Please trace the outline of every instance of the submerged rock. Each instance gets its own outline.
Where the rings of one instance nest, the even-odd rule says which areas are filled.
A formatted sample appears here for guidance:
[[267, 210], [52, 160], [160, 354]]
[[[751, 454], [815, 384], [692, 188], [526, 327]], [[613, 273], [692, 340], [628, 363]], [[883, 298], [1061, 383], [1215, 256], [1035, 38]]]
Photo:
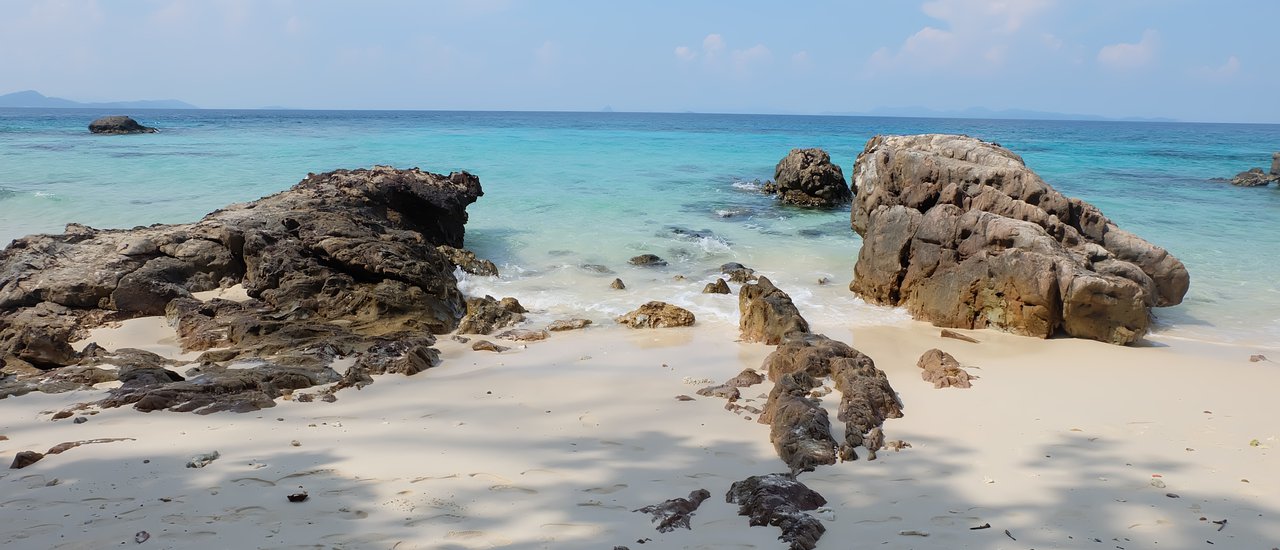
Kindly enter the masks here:
[[133, 119], [127, 116], [116, 115], [114, 116], [107, 116], [96, 119], [89, 124], [88, 128], [91, 133], [114, 135], [148, 133], [155, 133], [159, 131], [155, 128], [143, 126]]
[[610, 285], [612, 289], [619, 290], [624, 290], [626, 287], [625, 283], [619, 278], [615, 278]]
[[665, 266], [669, 264], [667, 261], [656, 255], [647, 253], [633, 257], [629, 260], [630, 264], [638, 266], [655, 267]]
[[712, 294], [730, 294], [731, 290], [728, 286], [724, 279], [717, 278], [715, 282], [706, 284], [701, 293]]
[[1061, 195], [1025, 166], [1021, 158], [1004, 148], [969, 137], [949, 135], [878, 136], [869, 140], [853, 169], [857, 192], [850, 223], [863, 240], [850, 289], [873, 303], [905, 306], [913, 316], [949, 328], [998, 328], [1018, 334], [1046, 338], [1060, 331], [1068, 335], [1120, 344], [1132, 343], [1144, 335], [1150, 324], [1149, 308], [1179, 304], [1189, 285], [1189, 276], [1183, 264], [1163, 249], [1117, 227], [1093, 205]]
[[726, 502], [739, 505], [738, 514], [749, 517], [749, 526], [777, 526], [782, 532], [778, 539], [788, 543], [789, 550], [812, 550], [825, 532], [825, 528], [819, 519], [805, 512], [824, 506], [827, 502], [821, 495], [807, 487], [793, 476], [784, 474], [770, 474], [761, 476], [753, 476], [733, 483], [726, 496]]
[[634, 328], [656, 328], [690, 326], [694, 324], [695, 318], [693, 313], [683, 308], [660, 301], [650, 301], [637, 309], [614, 319], [619, 323]]
[[809, 333], [809, 326], [787, 294], [773, 285], [768, 278], [759, 277], [756, 283], [747, 283], [740, 288], [739, 295], [740, 320], [739, 324], [741, 339], [745, 342], [762, 342], [769, 345], [775, 345], [781, 342], [785, 336], [791, 333]]
[[729, 281], [737, 283], [744, 283], [755, 280], [757, 278], [753, 269], [747, 267], [740, 263], [734, 262], [730, 262], [721, 265], [720, 268], [722, 273], [729, 276]]
[[793, 149], [776, 165], [774, 183], [763, 188], [767, 192], [776, 193], [783, 202], [800, 206], [823, 207], [832, 207], [848, 204], [853, 196], [839, 166], [831, 163], [829, 155], [821, 149]]
[[[478, 179], [467, 173], [442, 174], [379, 167], [311, 175], [289, 190], [250, 203], [231, 205], [193, 224], [148, 226], [129, 230], [98, 230], [71, 223], [62, 235], [34, 235], [17, 239], [0, 254], [0, 360], [6, 365], [29, 365], [51, 371], [47, 380], [67, 379], [66, 366], [90, 367], [107, 361], [118, 365], [121, 384], [102, 404], [108, 406], [131, 404], [142, 410], [168, 409], [182, 411], [247, 410], [267, 406], [284, 391], [337, 381], [340, 388], [367, 383], [371, 374], [390, 372], [413, 374], [437, 362], [433, 336], [456, 329], [465, 307], [450, 262], [436, 247], [462, 247], [467, 206], [482, 194]], [[175, 326], [185, 351], [205, 350], [191, 379], [176, 378], [176, 362], [123, 350], [108, 352], [92, 344], [78, 354], [68, 344], [104, 323], [163, 313]], [[194, 300], [192, 293], [226, 287], [240, 283], [250, 298], [247, 302]], [[346, 373], [335, 373], [330, 366], [339, 358], [353, 360]]]

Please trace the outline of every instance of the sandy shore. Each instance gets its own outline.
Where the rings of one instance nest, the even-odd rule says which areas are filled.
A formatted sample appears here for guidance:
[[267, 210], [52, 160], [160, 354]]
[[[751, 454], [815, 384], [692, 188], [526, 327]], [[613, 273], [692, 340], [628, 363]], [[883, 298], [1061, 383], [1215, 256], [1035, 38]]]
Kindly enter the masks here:
[[[560, 334], [497, 355], [441, 338], [442, 365], [413, 377], [386, 375], [362, 390], [340, 391], [337, 403], [280, 401], [275, 408], [247, 414], [140, 413], [127, 408], [80, 412], [88, 421], [51, 420], [52, 413], [101, 397], [99, 391], [0, 399], [0, 459], [7, 464], [19, 450], [43, 451], [62, 442], [103, 438], [130, 439], [79, 446], [20, 470], [0, 470], [0, 546], [7, 548], [537, 548], [782, 548], [776, 527], [750, 527], [723, 498], [732, 481], [785, 469], [768, 442], [768, 427], [725, 410], [722, 398], [674, 399], [759, 365], [771, 347], [737, 343], [735, 327], [714, 321], [683, 329], [633, 330], [608, 325]], [[937, 328], [913, 322], [849, 329], [816, 321], [815, 331], [849, 342], [875, 359], [905, 403], [905, 417], [886, 422], [885, 436], [912, 444], [901, 452], [882, 451], [879, 460], [837, 464], [800, 477], [830, 502], [818, 512], [828, 530], [819, 548], [1124, 548], [1273, 548], [1280, 544], [1280, 423], [1280, 363], [1248, 361], [1255, 350], [1156, 338], [1149, 347], [1123, 348], [1082, 340], [1035, 340], [986, 331], [970, 332], [981, 344], [939, 338]], [[645, 515], [632, 511], [703, 487], [713, 495], [695, 514], [691, 529], [658, 534]], [[936, 389], [921, 380], [914, 361], [932, 346], [948, 350], [979, 377], [971, 389]], [[94, 334], [103, 346], [146, 345], [165, 351], [166, 325], [141, 319], [115, 332]], [[184, 467], [192, 456], [217, 450], [221, 457], [202, 469]], [[306, 502], [288, 503], [286, 494], [307, 492]], [[758, 385], [743, 394], [754, 398], [768, 390]], [[141, 530], [150, 540], [134, 543]]]

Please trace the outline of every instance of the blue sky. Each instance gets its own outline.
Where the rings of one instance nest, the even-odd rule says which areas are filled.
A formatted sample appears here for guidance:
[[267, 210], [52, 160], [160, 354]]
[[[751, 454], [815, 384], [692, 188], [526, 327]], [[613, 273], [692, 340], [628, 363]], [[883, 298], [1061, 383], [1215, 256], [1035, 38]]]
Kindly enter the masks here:
[[207, 107], [547, 110], [675, 111], [793, 113], [862, 112], [884, 107], [1023, 109], [1120, 117], [1162, 117], [1201, 121], [1280, 122], [1280, 45], [1271, 31], [1280, 19], [1280, 0], [933, 0], [769, 2], [488, 0], [448, 1], [369, 0], [5, 0], [0, 3], [0, 93], [29, 89], [80, 101], [175, 98]]

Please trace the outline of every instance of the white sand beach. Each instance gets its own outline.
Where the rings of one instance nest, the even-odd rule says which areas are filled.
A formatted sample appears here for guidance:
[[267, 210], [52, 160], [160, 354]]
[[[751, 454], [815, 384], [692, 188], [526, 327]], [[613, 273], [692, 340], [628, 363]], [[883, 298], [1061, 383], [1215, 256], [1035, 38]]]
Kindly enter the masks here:
[[[339, 391], [337, 403], [280, 401], [275, 408], [244, 414], [140, 413], [131, 409], [77, 410], [87, 421], [51, 420], [53, 413], [101, 398], [101, 391], [0, 399], [0, 457], [8, 461], [20, 450], [44, 451], [63, 442], [110, 438], [126, 440], [82, 445], [22, 469], [0, 471], [0, 543], [6, 548], [612, 548], [782, 548], [776, 527], [751, 527], [723, 497], [732, 481], [786, 469], [768, 441], [768, 427], [724, 409], [723, 398], [674, 399], [759, 365], [772, 347], [736, 342], [736, 327], [715, 320], [688, 328], [638, 330], [605, 325], [561, 334], [495, 355], [441, 337], [442, 364], [415, 376], [385, 375], [363, 389]], [[1084, 340], [1041, 340], [988, 331], [969, 331], [981, 344], [945, 339], [925, 323], [851, 329], [819, 322], [813, 328], [870, 354], [901, 396], [906, 416], [885, 422], [886, 437], [911, 444], [900, 452], [881, 451], [878, 459], [825, 466], [799, 477], [830, 502], [815, 513], [828, 529], [819, 547], [946, 548], [1271, 548], [1280, 543], [1280, 471], [1277, 466], [1280, 364], [1248, 360], [1257, 350], [1153, 339], [1148, 347], [1121, 347]], [[936, 389], [920, 379], [915, 359], [932, 346], [949, 351], [978, 378], [971, 389]], [[690, 529], [659, 534], [639, 509], [701, 488], [713, 494], [694, 514]], [[139, 327], [163, 351], [164, 322], [134, 321], [129, 335], [95, 333], [98, 342], [137, 345]], [[742, 404], [762, 405], [769, 382], [744, 390]], [[214, 451], [221, 456], [202, 469], [184, 467], [193, 456]], [[287, 495], [306, 491], [307, 501], [292, 504]]]

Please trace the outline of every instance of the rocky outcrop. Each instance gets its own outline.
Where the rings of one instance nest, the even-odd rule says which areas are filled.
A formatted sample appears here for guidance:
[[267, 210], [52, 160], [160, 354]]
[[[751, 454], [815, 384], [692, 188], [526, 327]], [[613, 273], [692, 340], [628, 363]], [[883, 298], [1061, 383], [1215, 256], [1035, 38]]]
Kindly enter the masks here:
[[126, 134], [155, 133], [159, 131], [155, 128], [143, 126], [133, 119], [127, 116], [107, 116], [96, 119], [89, 124], [88, 128], [91, 133], [97, 134], [120, 135]]
[[774, 286], [767, 277], [759, 277], [756, 283], [744, 284], [739, 291], [740, 329], [741, 340], [745, 342], [762, 342], [769, 345], [775, 345], [781, 342], [785, 336], [791, 333], [809, 333], [809, 324], [800, 314], [791, 299], [786, 293]]
[[765, 186], [764, 191], [768, 193], [776, 193], [782, 202], [801, 206], [820, 207], [833, 207], [848, 204], [853, 196], [839, 166], [831, 163], [829, 154], [821, 149], [794, 149], [776, 165], [774, 182]]
[[[482, 194], [478, 179], [464, 172], [445, 176], [421, 171], [377, 167], [366, 170], [343, 170], [310, 176], [289, 190], [251, 203], [228, 206], [193, 224], [152, 226], [126, 230], [97, 230], [72, 223], [62, 235], [35, 235], [17, 239], [0, 254], [0, 356], [6, 373], [33, 367], [45, 370], [107, 362], [107, 351], [92, 345], [80, 354], [68, 345], [102, 323], [149, 315], [168, 315], [187, 351], [207, 350], [198, 360], [198, 380], [153, 376], [128, 382], [114, 392], [107, 405], [133, 404], [145, 410], [242, 410], [263, 405], [293, 389], [336, 381], [342, 387], [367, 383], [370, 374], [389, 372], [414, 373], [435, 363], [434, 336], [454, 330], [466, 309], [449, 261], [436, 248], [441, 245], [461, 248], [467, 207]], [[195, 300], [191, 293], [242, 284], [250, 298], [247, 302]], [[353, 359], [355, 364], [340, 375], [327, 368], [337, 358]]]
[[922, 369], [921, 376], [924, 381], [932, 383], [935, 389], [952, 387], [959, 388], [970, 388], [972, 376], [966, 371], [962, 369], [959, 363], [951, 354], [935, 348], [925, 352], [918, 361], [917, 367]]
[[435, 248], [451, 263], [466, 273], [483, 276], [498, 276], [499, 272], [495, 264], [489, 260], [478, 258], [474, 252], [464, 249], [457, 248], [447, 245], [440, 245]]
[[715, 282], [706, 284], [701, 293], [710, 294], [730, 294], [731, 290], [723, 278], [717, 278]]
[[1255, 167], [1247, 171], [1241, 172], [1234, 176], [1230, 181], [1231, 185], [1242, 187], [1256, 187], [1265, 186], [1280, 181], [1280, 174], [1270, 173], [1266, 173], [1260, 168]]
[[720, 266], [721, 272], [726, 275], [728, 275], [731, 282], [744, 283], [755, 280], [757, 277], [754, 270], [740, 263], [734, 262], [729, 262]]
[[1007, 149], [966, 136], [920, 135], [912, 136], [877, 136], [869, 141], [854, 166], [856, 193], [851, 219], [853, 229], [864, 238], [850, 289], [873, 303], [905, 306], [913, 316], [947, 328], [994, 328], [1042, 338], [1059, 333], [1119, 344], [1130, 344], [1146, 334], [1150, 321], [1149, 308], [1179, 304], [1189, 285], [1189, 276], [1183, 264], [1163, 249], [1117, 227], [1095, 207], [1083, 201], [1061, 195], [1025, 166], [1021, 158]]
[[1280, 177], [1280, 152], [1273, 153], [1269, 174], [1273, 176]]
[[[814, 465], [834, 463], [837, 449], [842, 460], [856, 460], [855, 447], [864, 446], [874, 456], [875, 449], [864, 444], [868, 434], [882, 426], [885, 419], [902, 417], [902, 406], [885, 373], [877, 368], [871, 358], [844, 343], [816, 334], [793, 333], [765, 359], [763, 366], [775, 384], [759, 422], [771, 425], [771, 438], [780, 457], [796, 472], [811, 469]], [[831, 437], [826, 410], [808, 395], [811, 390], [822, 385], [822, 381], [829, 377], [841, 395], [837, 419], [845, 424], [844, 441], [838, 444]]]
[[828, 502], [823, 497], [790, 475], [782, 474], [769, 474], [760, 476], [755, 476], [733, 483], [726, 495], [726, 502], [739, 505], [738, 514], [749, 517], [750, 526], [777, 526], [783, 531], [778, 540], [788, 543], [789, 550], [813, 550], [826, 530], [819, 519], [805, 512], [817, 509]]
[[457, 330], [459, 334], [490, 334], [498, 329], [513, 325], [524, 320], [524, 314], [528, 311], [513, 297], [504, 297], [499, 301], [487, 295], [481, 298], [466, 299], [467, 313], [460, 322]]
[[634, 328], [656, 328], [690, 326], [695, 323], [695, 317], [692, 312], [674, 305], [659, 301], [650, 301], [637, 309], [614, 319], [619, 323]]
[[678, 498], [666, 500], [662, 503], [643, 507], [633, 511], [641, 513], [650, 514], [652, 523], [657, 523], [656, 530], [662, 533], [670, 532], [677, 528], [690, 529], [690, 519], [701, 503], [710, 497], [710, 492], [702, 488], [691, 492], [687, 498]]

